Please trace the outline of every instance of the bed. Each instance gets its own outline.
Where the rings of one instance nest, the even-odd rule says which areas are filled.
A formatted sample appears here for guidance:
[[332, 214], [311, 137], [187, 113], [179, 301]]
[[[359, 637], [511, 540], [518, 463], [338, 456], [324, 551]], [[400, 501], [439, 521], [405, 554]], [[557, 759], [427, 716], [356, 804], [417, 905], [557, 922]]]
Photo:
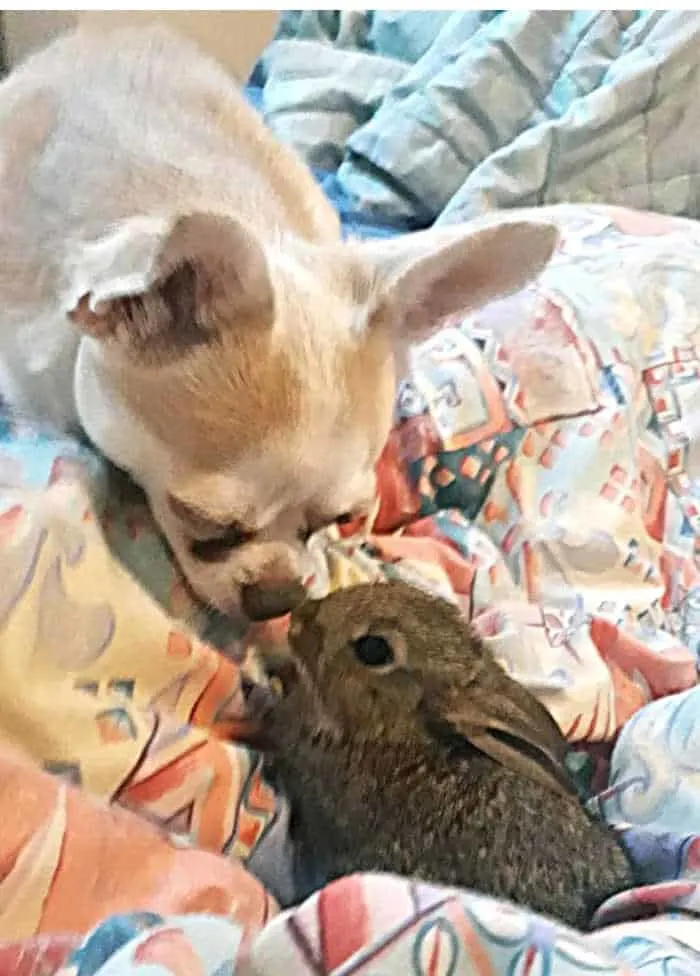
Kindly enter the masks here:
[[591, 933], [574, 933], [525, 911], [478, 896], [383, 875], [342, 878], [291, 912], [280, 913], [274, 896], [290, 896], [289, 810], [262, 778], [259, 756], [237, 743], [247, 728], [240, 680], [247, 647], [227, 621], [205, 613], [190, 597], [138, 494], [88, 446], [5, 418], [0, 433], [0, 762], [5, 788], [0, 794], [0, 973], [34, 974], [185, 973], [411, 973], [691, 973], [697, 971], [700, 845], [700, 593], [697, 556], [700, 537], [700, 230], [697, 225], [699, 160], [698, 40], [700, 14], [658, 12], [327, 12], [288, 13], [252, 77], [248, 94], [280, 137], [298, 145], [354, 235], [388, 235], [440, 222], [494, 218], [508, 207], [548, 206], [563, 232], [553, 264], [531, 288], [447, 327], [414, 353], [410, 375], [397, 396], [395, 425], [379, 466], [380, 507], [371, 537], [362, 540], [330, 529], [312, 539], [316, 594], [364, 580], [401, 576], [455, 601], [487, 638], [501, 662], [547, 704], [572, 744], [571, 771], [591, 797], [591, 807], [619, 830], [639, 869], [641, 885], [601, 906]]

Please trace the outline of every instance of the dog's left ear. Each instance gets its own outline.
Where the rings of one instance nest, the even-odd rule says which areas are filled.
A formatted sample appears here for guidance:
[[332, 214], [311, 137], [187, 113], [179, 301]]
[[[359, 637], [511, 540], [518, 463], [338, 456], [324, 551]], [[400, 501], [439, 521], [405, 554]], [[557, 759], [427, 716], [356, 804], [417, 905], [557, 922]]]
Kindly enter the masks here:
[[498, 223], [486, 227], [453, 226], [423, 231], [388, 240], [364, 242], [356, 246], [365, 266], [369, 265], [373, 278], [373, 291], [378, 300], [388, 299], [394, 311], [398, 342], [411, 343], [423, 341], [450, 317], [470, 312], [494, 299], [517, 291], [544, 269], [558, 242], [558, 229], [551, 223], [506, 218]]
[[274, 317], [274, 294], [263, 249], [252, 233], [239, 222], [231, 218], [207, 213], [197, 213], [172, 219], [135, 217], [121, 222], [110, 233], [81, 249], [69, 274], [71, 290], [66, 303], [68, 316], [84, 333], [98, 339], [113, 340], [128, 356], [143, 363], [159, 363], [172, 360], [227, 328], [270, 327]]

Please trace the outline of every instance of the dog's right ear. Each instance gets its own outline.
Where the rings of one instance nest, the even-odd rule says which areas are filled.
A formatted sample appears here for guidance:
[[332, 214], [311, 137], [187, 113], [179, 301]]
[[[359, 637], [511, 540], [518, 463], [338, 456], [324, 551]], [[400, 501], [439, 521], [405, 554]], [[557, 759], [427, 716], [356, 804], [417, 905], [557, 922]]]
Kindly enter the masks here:
[[108, 234], [83, 248], [71, 271], [71, 291], [67, 302], [69, 318], [87, 335], [116, 343], [128, 357], [147, 364], [171, 361], [229, 328], [268, 328], [274, 320], [274, 294], [263, 249], [254, 236], [238, 220], [214, 214], [198, 213], [171, 219], [138, 217], [123, 221]]
[[495, 299], [512, 293], [523, 287], [544, 269], [558, 244], [558, 230], [552, 223], [505, 216], [490, 225], [469, 224], [440, 227], [388, 239], [368, 240], [352, 246], [370, 270], [376, 297], [388, 298], [395, 311], [394, 345], [401, 355], [411, 345], [425, 340], [454, 315], [463, 316]]

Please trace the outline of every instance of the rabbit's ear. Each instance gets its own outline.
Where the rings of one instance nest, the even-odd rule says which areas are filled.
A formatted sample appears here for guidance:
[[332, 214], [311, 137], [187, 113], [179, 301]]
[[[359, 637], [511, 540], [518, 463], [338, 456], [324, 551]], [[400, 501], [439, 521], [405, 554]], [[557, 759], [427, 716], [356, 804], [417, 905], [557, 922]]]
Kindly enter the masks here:
[[433, 734], [454, 744], [456, 740], [464, 740], [502, 765], [562, 795], [577, 796], [577, 790], [565, 766], [567, 744], [548, 711], [527, 691], [503, 673], [495, 682], [490, 674], [487, 684], [478, 679], [454, 691], [458, 693], [438, 707], [428, 708], [425, 713], [426, 723]]

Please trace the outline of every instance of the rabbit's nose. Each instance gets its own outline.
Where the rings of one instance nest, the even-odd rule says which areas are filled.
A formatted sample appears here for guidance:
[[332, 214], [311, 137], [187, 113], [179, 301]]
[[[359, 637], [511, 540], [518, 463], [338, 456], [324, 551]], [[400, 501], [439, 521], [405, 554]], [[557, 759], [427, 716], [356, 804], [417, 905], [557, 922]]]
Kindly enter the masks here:
[[[293, 648], [297, 650], [303, 648], [308, 650], [310, 636], [314, 628], [321, 601], [308, 598], [295, 608], [292, 613], [288, 630], [288, 637]], [[303, 634], [306, 638], [300, 643]], [[315, 644], [313, 639], [310, 644]]]
[[242, 609], [250, 621], [255, 622], [269, 620], [286, 615], [296, 608], [306, 598], [306, 592], [302, 584], [297, 581], [282, 582], [261, 582], [244, 586], [241, 593], [241, 599]]
[[320, 606], [321, 601], [312, 599], [307, 597], [294, 608], [292, 618], [292, 625], [296, 630], [300, 630], [302, 626], [312, 623], [316, 617]]

